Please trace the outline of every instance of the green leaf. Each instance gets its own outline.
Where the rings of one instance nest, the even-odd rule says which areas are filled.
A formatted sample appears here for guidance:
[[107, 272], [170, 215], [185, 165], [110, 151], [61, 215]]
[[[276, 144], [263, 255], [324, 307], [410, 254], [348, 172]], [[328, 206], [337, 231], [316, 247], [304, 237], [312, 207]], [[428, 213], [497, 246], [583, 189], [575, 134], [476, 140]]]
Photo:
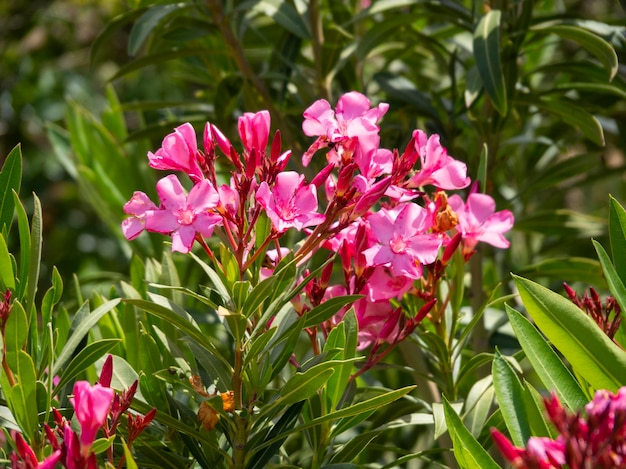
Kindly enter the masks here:
[[[539, 392], [528, 382], [524, 382], [524, 402], [528, 420], [533, 436], [556, 438], [556, 433], [546, 417], [546, 411], [543, 398]], [[571, 410], [578, 411], [580, 408]]]
[[579, 374], [595, 389], [607, 389], [614, 392], [626, 382], [626, 354], [603, 333], [592, 319], [567, 299], [535, 283], [520, 277], [513, 276], [522, 300], [529, 314], [544, 334], [571, 364], [575, 372]]
[[22, 305], [19, 301], [14, 301], [11, 306], [11, 311], [5, 326], [5, 343], [7, 352], [11, 351], [16, 352], [25, 346], [28, 336], [29, 327], [27, 315]]
[[51, 372], [53, 376], [58, 375], [63, 368], [73, 355], [75, 350], [83, 339], [99, 321], [102, 317], [114, 308], [121, 302], [120, 298], [108, 301], [83, 318], [76, 326], [64, 345], [60, 354], [55, 362]]
[[513, 442], [518, 447], [524, 447], [530, 436], [531, 436], [530, 427], [526, 414], [526, 410], [524, 402], [524, 391], [521, 383], [517, 375], [511, 366], [503, 357], [497, 349], [496, 351], [492, 367], [493, 379], [497, 401]]
[[513, 330], [526, 356], [545, 387], [551, 391], [555, 391], [563, 404], [573, 411], [579, 410], [588, 402], [585, 394], [572, 374], [552, 348], [537, 330], [521, 313], [506, 305], [506, 311]]
[[301, 39], [310, 39], [310, 34], [307, 26], [302, 17], [292, 5], [284, 0], [255, 0], [257, 1], [243, 3], [239, 8], [246, 12], [254, 4], [252, 11], [258, 12], [266, 15], [272, 18], [275, 22]]
[[19, 143], [11, 151], [5, 159], [0, 175], [0, 233], [5, 225], [8, 232], [11, 226], [14, 210], [14, 200], [12, 192], [14, 191], [19, 194], [22, 172], [22, 155]]
[[480, 191], [484, 193], [487, 189], [488, 160], [488, 148], [486, 143], [483, 143], [483, 147], [480, 156], [479, 165], [477, 173], [477, 180], [479, 184]]
[[257, 310], [270, 295], [272, 291], [275, 281], [275, 277], [271, 276], [262, 281], [252, 289], [248, 295], [242, 308], [243, 313], [247, 318], [254, 314]]
[[54, 387], [57, 389], [61, 389], [74, 378], [93, 364], [100, 358], [115, 347], [122, 339], [114, 338], [116, 339], [103, 339], [89, 344], [77, 354], [63, 371], [61, 375], [58, 384]]
[[346, 296], [334, 297], [327, 300], [314, 308], [306, 314], [306, 318], [304, 328], [316, 326], [320, 324], [335, 315], [343, 307], [354, 302], [363, 297], [363, 295], [348, 295]]
[[33, 200], [34, 204], [31, 222], [30, 247], [30, 256], [28, 272], [28, 280], [27, 295], [25, 299], [24, 306], [29, 319], [29, 323], [32, 323], [32, 318], [34, 314], [34, 307], [41, 262], [42, 238], [42, 211], [41, 204], [37, 196], [33, 193]]
[[[20, 282], [18, 291], [16, 296], [20, 301], [23, 300], [28, 281], [28, 266], [30, 262], [31, 249], [30, 248], [30, 228], [26, 211], [19, 198], [17, 193], [13, 192], [15, 212], [17, 216], [20, 252], [20, 259], [19, 274]], [[0, 271], [2, 268], [3, 262], [0, 260]]]
[[0, 293], [3, 294], [8, 289], [15, 290], [15, 273], [13, 270], [13, 264], [9, 253], [7, 244], [3, 236], [0, 233], [0, 287], [2, 290]]
[[554, 281], [563, 282], [563, 281], [574, 282], [578, 281], [601, 288], [606, 285], [606, 281], [602, 273], [602, 269], [598, 260], [578, 257], [572, 257], [562, 258], [552, 258], [541, 261], [535, 264], [529, 265], [519, 270], [518, 274], [532, 279], [543, 278], [547, 278]]
[[605, 229], [605, 220], [567, 209], [558, 209], [554, 210], [544, 210], [535, 212], [531, 215], [516, 221], [515, 224], [516, 230], [535, 232], [548, 236], [552, 235], [574, 237], [587, 238], [604, 235]]
[[454, 453], [456, 459], [462, 469], [500, 469], [498, 465], [471, 434], [464, 425], [462, 421], [456, 412], [444, 397], [443, 402], [445, 418], [450, 436], [452, 440]]
[[544, 96], [537, 100], [532, 100], [534, 104], [544, 111], [554, 114], [567, 123], [577, 128], [590, 140], [600, 146], [604, 146], [605, 142], [603, 129], [600, 123], [595, 117], [582, 107], [564, 98], [557, 98]]
[[476, 64], [485, 89], [499, 113], [503, 116], [507, 114], [507, 98], [505, 82], [500, 57], [500, 43], [499, 32], [501, 16], [501, 12], [495, 9], [490, 11], [481, 18], [475, 30], [473, 40], [473, 49], [476, 60]]
[[626, 289], [608, 255], [600, 243], [592, 239], [592, 242], [598, 255], [610, 291], [623, 310], [626, 309]]
[[571, 40], [578, 43], [582, 47], [586, 49], [600, 61], [609, 72], [609, 79], [612, 80], [615, 76], [618, 70], [618, 58], [613, 46], [599, 36], [581, 27], [570, 25], [560, 24], [556, 25], [543, 23], [535, 26], [530, 29], [544, 33], [552, 33], [557, 35], [564, 39]]
[[181, 9], [186, 4], [177, 3], [173, 4], [157, 5], [150, 8], [141, 15], [135, 23], [131, 31], [128, 43], [128, 55], [134, 56], [154, 30], [167, 16]]
[[31, 442], [38, 425], [38, 409], [36, 403], [36, 386], [37, 382], [33, 360], [25, 351], [19, 350], [16, 354], [7, 352], [7, 360], [16, 376], [18, 383], [11, 388], [6, 390], [6, 396], [10, 401], [10, 405], [17, 421], [21, 429]]
[[622, 283], [626, 284], [626, 211], [623, 207], [614, 197], [610, 196], [609, 231], [613, 264]]
[[299, 372], [293, 375], [282, 387], [279, 400], [281, 403], [292, 404], [306, 399], [319, 390], [327, 381], [334, 372], [334, 367], [346, 362], [342, 360], [333, 360], [321, 363], [312, 367], [303, 373]]

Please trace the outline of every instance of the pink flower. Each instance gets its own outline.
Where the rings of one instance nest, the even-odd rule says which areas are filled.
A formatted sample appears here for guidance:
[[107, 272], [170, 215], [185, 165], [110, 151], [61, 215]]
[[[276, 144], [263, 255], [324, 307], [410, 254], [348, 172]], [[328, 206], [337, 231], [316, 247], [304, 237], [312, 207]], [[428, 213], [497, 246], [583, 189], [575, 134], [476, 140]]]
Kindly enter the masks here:
[[421, 168], [408, 182], [409, 187], [418, 187], [431, 184], [441, 189], [447, 190], [460, 189], [466, 187], [470, 184], [470, 178], [466, 177], [467, 169], [465, 164], [449, 156], [445, 148], [440, 145], [440, 140], [439, 135], [434, 134], [429, 137], [422, 130], [415, 130], [413, 136], [415, 144], [414, 149], [419, 155], [421, 162]]
[[[329, 143], [336, 144], [340, 142], [352, 145], [348, 142], [354, 138], [358, 142], [355, 159], [362, 173], [366, 175], [369, 171], [370, 161], [376, 154], [379, 142], [377, 121], [387, 112], [389, 105], [381, 102], [377, 107], [371, 108], [369, 99], [361, 93], [355, 92], [345, 93], [339, 100], [334, 113], [327, 100], [319, 100], [312, 104], [304, 113], [303, 132], [308, 136], [319, 136], [303, 156], [303, 164], [307, 166], [316, 150]], [[377, 165], [387, 165], [388, 154], [380, 154], [382, 160]], [[338, 158], [336, 150], [331, 150], [330, 158]]]
[[[54, 469], [62, 456], [62, 453], [60, 449], [55, 450], [51, 455], [46, 458], [40, 463], [37, 458], [35, 453], [20, 433], [11, 430], [11, 435], [15, 443], [17, 451], [17, 456], [14, 452], [11, 456], [12, 466], [13, 467], [28, 469]], [[18, 462], [18, 454], [21, 461]]]
[[272, 190], [265, 181], [261, 183], [256, 193], [256, 200], [266, 211], [276, 232], [281, 233], [293, 227], [301, 231], [304, 227], [318, 225], [325, 220], [324, 215], [317, 212], [318, 205], [315, 185], [304, 185], [304, 176], [294, 172], [283, 172], [278, 174]]
[[139, 191], [135, 191], [133, 196], [123, 207], [124, 212], [133, 216], [126, 219], [122, 222], [122, 231], [127, 240], [134, 240], [145, 228], [145, 222], [146, 212], [156, 210], [159, 208], [151, 201], [145, 193]]
[[265, 153], [268, 142], [270, 127], [270, 115], [268, 111], [264, 110], [256, 113], [244, 113], [238, 120], [238, 128], [241, 140], [246, 151], [250, 152], [254, 149], [259, 156]]
[[156, 187], [161, 203], [161, 209], [146, 211], [145, 224], [147, 230], [161, 233], [172, 234], [172, 251], [188, 253], [191, 249], [197, 232], [206, 237], [211, 236], [214, 226], [221, 222], [222, 218], [218, 215], [209, 211], [216, 207], [219, 201], [219, 194], [207, 179], [203, 179], [192, 188], [187, 196], [179, 180], [173, 174], [159, 180]]
[[382, 209], [368, 218], [369, 227], [376, 241], [374, 245], [363, 252], [369, 266], [389, 266], [393, 276], [404, 276], [414, 279], [420, 278], [422, 271], [421, 265], [434, 263], [442, 243], [441, 237], [428, 233], [430, 218], [427, 210], [413, 203], [406, 203], [394, 209]]
[[152, 168], [164, 170], [184, 171], [195, 183], [204, 177], [197, 161], [200, 155], [198, 150], [196, 136], [193, 126], [189, 122], [175, 128], [174, 132], [166, 136], [162, 143], [162, 147], [156, 153], [148, 152], [149, 164]]
[[478, 242], [484, 242], [499, 248], [506, 248], [510, 245], [503, 235], [512, 228], [514, 220], [513, 214], [507, 210], [495, 212], [495, 202], [489, 195], [478, 193], [470, 193], [465, 204], [459, 195], [453, 195], [448, 199], [448, 203], [458, 216], [458, 222], [456, 229], [461, 232], [466, 249], [473, 249]]
[[80, 424], [81, 428], [80, 442], [81, 446], [81, 456], [86, 457], [96, 437], [98, 430], [106, 420], [114, 395], [113, 389], [96, 384], [92, 386], [86, 381], [77, 381], [74, 385], [73, 391], [74, 397], [70, 400], [74, 408], [76, 417]]
[[388, 300], [392, 298], [396, 298], [400, 299], [404, 294], [410, 290], [413, 285], [414, 280], [405, 276], [390, 276], [385, 268], [381, 267], [376, 267], [369, 278], [366, 286], [367, 298], [371, 301], [379, 301]]
[[394, 309], [388, 301], [383, 301], [371, 302], [366, 297], [354, 303], [354, 308], [358, 324], [358, 342], [357, 349], [362, 350], [372, 345], [379, 344], [384, 342], [393, 343], [398, 336], [400, 316], [402, 313], [400, 308]]

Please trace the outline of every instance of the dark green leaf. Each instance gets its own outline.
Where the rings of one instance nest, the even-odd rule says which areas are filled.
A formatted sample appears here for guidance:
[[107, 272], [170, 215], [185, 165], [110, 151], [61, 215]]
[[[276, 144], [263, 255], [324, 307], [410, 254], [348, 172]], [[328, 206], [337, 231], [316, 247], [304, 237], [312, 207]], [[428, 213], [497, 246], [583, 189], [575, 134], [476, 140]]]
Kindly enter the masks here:
[[363, 295], [347, 295], [349, 296], [334, 297], [327, 300], [317, 306], [307, 313], [304, 327], [306, 328], [316, 326], [329, 319], [337, 313], [341, 308], [354, 302], [363, 297]]
[[8, 232], [11, 226], [14, 210], [14, 202], [13, 191], [19, 194], [22, 172], [22, 157], [20, 145], [16, 145], [11, 151], [5, 159], [0, 175], [0, 233], [5, 225]]
[[623, 284], [626, 284], [626, 211], [618, 201], [614, 197], [610, 196], [609, 230], [610, 238], [612, 259], [617, 273]]
[[171, 4], [157, 5], [150, 8], [140, 16], [134, 25], [131, 31], [128, 43], [128, 52], [130, 56], [135, 56], [141, 47], [157, 26], [169, 15], [181, 9], [185, 4], [176, 3], [178, 4]]
[[93, 364], [100, 358], [115, 347], [122, 339], [117, 338], [115, 339], [103, 339], [89, 344], [79, 352], [63, 370], [59, 381], [55, 387], [57, 389], [61, 389], [74, 378]]
[[500, 57], [500, 39], [499, 34], [501, 15], [501, 11], [493, 9], [484, 15], [480, 20], [474, 33], [473, 44], [473, 49], [476, 60], [476, 64], [486, 92], [488, 93], [495, 107], [501, 115], [507, 115], [507, 98], [505, 82]]

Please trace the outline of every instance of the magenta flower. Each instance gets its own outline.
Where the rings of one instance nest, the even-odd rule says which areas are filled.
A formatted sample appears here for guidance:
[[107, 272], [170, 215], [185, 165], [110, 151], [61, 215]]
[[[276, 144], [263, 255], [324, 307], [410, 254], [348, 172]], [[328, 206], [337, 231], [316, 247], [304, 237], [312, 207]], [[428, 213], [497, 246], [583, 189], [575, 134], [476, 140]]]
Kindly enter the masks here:
[[123, 207], [124, 212], [133, 216], [126, 219], [122, 222], [122, 231], [127, 240], [134, 240], [145, 228], [145, 224], [146, 212], [157, 210], [157, 206], [151, 201], [145, 193], [138, 191], [136, 191], [133, 196]]
[[86, 381], [77, 381], [74, 385], [73, 391], [74, 397], [70, 399], [75, 411], [75, 415], [81, 427], [80, 443], [81, 445], [81, 456], [86, 457], [95, 439], [99, 428], [102, 427], [109, 412], [114, 395], [113, 389], [96, 384], [92, 386]]
[[30, 469], [54, 469], [61, 458], [63, 452], [59, 449], [55, 450], [52, 454], [39, 463], [35, 453], [20, 433], [11, 430], [11, 435], [16, 444], [17, 453], [12, 453], [10, 459], [12, 463], [11, 467]]
[[[371, 108], [369, 99], [361, 93], [351, 92], [345, 94], [339, 98], [335, 111], [332, 110], [330, 104], [325, 100], [319, 100], [312, 104], [304, 113], [303, 132], [308, 136], [319, 136], [303, 156], [303, 164], [307, 166], [316, 150], [326, 145], [349, 141], [354, 139], [358, 142], [355, 159], [362, 173], [366, 175], [369, 171], [370, 160], [375, 156], [379, 144], [378, 127], [376, 123], [387, 112], [389, 105], [381, 102], [377, 107]], [[380, 161], [375, 164], [386, 166], [388, 154], [380, 154], [384, 161]], [[336, 150], [331, 150], [331, 158], [337, 158]]]
[[399, 333], [399, 323], [402, 312], [400, 308], [394, 309], [392, 305], [387, 301], [370, 302], [366, 297], [354, 303], [354, 308], [358, 324], [358, 342], [357, 349], [362, 350], [372, 345], [385, 343], [394, 343]]
[[203, 179], [192, 188], [187, 196], [179, 180], [173, 174], [159, 180], [156, 187], [161, 203], [161, 209], [146, 211], [145, 226], [148, 231], [171, 234], [172, 238], [172, 251], [188, 253], [191, 249], [197, 232], [206, 237], [211, 236], [214, 226], [222, 221], [221, 216], [211, 212], [219, 203], [219, 194], [207, 179]]
[[256, 113], [244, 113], [238, 120], [238, 128], [241, 140], [246, 151], [249, 152], [256, 151], [257, 155], [261, 155], [265, 153], [268, 142], [270, 127], [270, 115], [268, 111], [264, 110]]
[[367, 297], [371, 302], [388, 300], [392, 298], [396, 298], [400, 299], [404, 294], [410, 290], [413, 285], [414, 279], [404, 276], [390, 276], [385, 268], [381, 267], [376, 267], [369, 278], [366, 287]]
[[199, 181], [204, 178], [198, 162], [199, 153], [197, 143], [195, 131], [193, 127], [189, 122], [175, 128], [174, 132], [166, 136], [162, 142], [162, 146], [156, 153], [148, 152], [149, 165], [153, 168], [163, 170], [183, 171], [195, 182]]
[[503, 235], [512, 228], [514, 221], [513, 214], [507, 210], [495, 212], [495, 201], [489, 195], [478, 193], [470, 193], [465, 204], [459, 195], [453, 195], [448, 199], [448, 203], [458, 216], [458, 222], [456, 229], [461, 232], [466, 249], [472, 250], [478, 242], [484, 242], [499, 248], [506, 248], [510, 245]]
[[441, 237], [427, 233], [430, 227], [430, 216], [427, 210], [413, 203], [406, 203], [394, 209], [383, 209], [367, 218], [372, 235], [375, 240], [375, 244], [363, 252], [369, 266], [389, 266], [393, 276], [404, 276], [414, 279], [421, 278], [422, 264], [430, 264], [434, 262], [442, 243]]
[[266, 211], [276, 232], [281, 233], [292, 227], [301, 230], [305, 227], [317, 225], [325, 220], [324, 215], [317, 212], [318, 204], [315, 185], [304, 185], [304, 176], [294, 172], [283, 172], [278, 174], [272, 190], [266, 182], [262, 182], [256, 192], [256, 200]]
[[447, 190], [460, 189], [466, 187], [470, 184], [470, 178], [466, 177], [467, 169], [465, 164], [449, 156], [446, 149], [440, 145], [440, 136], [435, 134], [428, 137], [425, 132], [416, 129], [413, 134], [414, 143], [414, 149], [419, 155], [421, 162], [421, 168], [408, 182], [408, 187], [418, 187], [430, 184], [442, 189]]

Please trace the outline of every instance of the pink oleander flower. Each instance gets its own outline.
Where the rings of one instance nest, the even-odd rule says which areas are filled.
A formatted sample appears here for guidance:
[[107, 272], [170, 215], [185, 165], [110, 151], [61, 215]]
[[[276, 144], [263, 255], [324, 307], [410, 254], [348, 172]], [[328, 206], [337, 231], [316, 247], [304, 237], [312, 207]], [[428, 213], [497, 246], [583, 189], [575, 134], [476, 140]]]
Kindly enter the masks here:
[[11, 435], [16, 444], [17, 453], [12, 453], [10, 457], [12, 469], [54, 469], [61, 458], [62, 454], [60, 449], [55, 450], [52, 454], [39, 463], [35, 453], [20, 433], [15, 431], [11, 431]]
[[470, 183], [470, 178], [466, 176], [467, 168], [465, 164], [449, 156], [446, 149], [441, 146], [439, 135], [435, 134], [428, 137], [426, 133], [420, 130], [415, 130], [413, 134], [414, 149], [419, 155], [421, 162], [421, 169], [413, 176], [408, 180], [408, 187], [419, 187], [430, 184], [435, 186], [440, 189], [449, 190], [459, 189], [467, 187]]
[[148, 152], [149, 165], [153, 168], [163, 170], [183, 171], [191, 178], [194, 183], [199, 181], [204, 178], [198, 162], [200, 155], [198, 149], [195, 130], [189, 122], [176, 127], [173, 133], [167, 135], [162, 142], [162, 147], [156, 153]]
[[90, 449], [96, 437], [98, 430], [102, 427], [109, 412], [114, 395], [113, 389], [97, 384], [92, 386], [86, 381], [77, 381], [74, 385], [73, 391], [74, 397], [69, 400], [74, 407], [76, 417], [81, 427], [80, 443], [81, 447], [80, 452], [83, 457], [87, 457]]
[[593, 400], [585, 406], [586, 416], [580, 412], [573, 413], [565, 409], [555, 394], [544, 400], [547, 416], [559, 434], [556, 439], [531, 437], [525, 448], [517, 448], [503, 435], [495, 429], [491, 429], [493, 438], [504, 457], [511, 462], [514, 468], [532, 469], [536, 468], [545, 469], [581, 468], [609, 469], [626, 467], [626, 387], [622, 387], [616, 394], [603, 390], [597, 391]]
[[498, 248], [507, 248], [509, 243], [503, 235], [513, 227], [514, 219], [513, 214], [507, 210], [495, 212], [495, 201], [489, 195], [478, 193], [470, 193], [465, 204], [459, 195], [453, 195], [448, 199], [448, 203], [452, 209], [458, 216], [457, 230], [462, 233], [465, 250], [472, 251], [478, 242], [484, 242]]
[[368, 224], [375, 240], [375, 244], [363, 252], [369, 266], [389, 266], [392, 276], [404, 276], [414, 279], [420, 278], [422, 273], [422, 264], [430, 264], [434, 262], [442, 243], [442, 238], [428, 233], [431, 218], [427, 210], [413, 203], [407, 203], [392, 209], [382, 209], [367, 218]]
[[147, 230], [172, 235], [172, 250], [184, 253], [190, 252], [197, 232], [206, 237], [211, 236], [214, 226], [222, 222], [222, 217], [212, 212], [219, 203], [219, 197], [218, 193], [208, 180], [204, 179], [195, 185], [187, 195], [180, 182], [173, 174], [159, 180], [156, 186], [157, 192], [161, 201], [161, 207], [157, 210], [147, 211], [145, 215], [145, 226]]
[[358, 324], [358, 342], [357, 349], [362, 350], [372, 345], [384, 343], [394, 343], [399, 333], [399, 325], [400, 317], [402, 313], [401, 308], [395, 308], [387, 301], [379, 301], [373, 302], [365, 298], [354, 303], [354, 308]]
[[409, 291], [413, 285], [414, 280], [406, 276], [390, 276], [385, 267], [376, 267], [369, 278], [366, 287], [367, 297], [371, 302], [388, 300], [392, 298], [400, 299], [403, 295]]
[[133, 216], [126, 219], [122, 222], [122, 231], [127, 240], [132, 240], [139, 236], [145, 229], [145, 224], [146, 212], [151, 211], [158, 210], [158, 208], [148, 197], [144, 192], [136, 191], [131, 199], [124, 205], [123, 209], [125, 213]]
[[256, 113], [244, 113], [238, 120], [238, 126], [239, 134], [245, 150], [249, 152], [255, 151], [259, 157], [264, 154], [268, 143], [270, 127], [270, 115], [268, 111], [264, 110]]
[[[369, 99], [363, 94], [356, 92], [349, 92], [339, 98], [335, 111], [332, 110], [330, 104], [325, 100], [319, 100], [312, 104], [304, 113], [304, 120], [302, 128], [305, 135], [319, 137], [303, 155], [303, 164], [307, 166], [316, 150], [329, 144], [348, 143], [353, 139], [357, 140], [355, 160], [363, 174], [368, 173], [371, 160], [375, 157], [378, 149], [379, 141], [377, 121], [387, 112], [389, 105], [381, 102], [377, 107], [371, 108]], [[339, 156], [334, 148], [329, 154], [331, 161], [339, 160]], [[375, 163], [382, 166], [387, 165], [386, 161]], [[384, 153], [379, 156], [384, 159], [390, 155]]]
[[294, 172], [281, 172], [277, 176], [272, 190], [266, 182], [262, 182], [256, 192], [256, 200], [265, 210], [276, 232], [281, 233], [292, 227], [301, 230], [306, 227], [318, 225], [325, 220], [324, 215], [317, 212], [318, 206], [316, 189], [314, 185], [305, 185], [304, 176]]

